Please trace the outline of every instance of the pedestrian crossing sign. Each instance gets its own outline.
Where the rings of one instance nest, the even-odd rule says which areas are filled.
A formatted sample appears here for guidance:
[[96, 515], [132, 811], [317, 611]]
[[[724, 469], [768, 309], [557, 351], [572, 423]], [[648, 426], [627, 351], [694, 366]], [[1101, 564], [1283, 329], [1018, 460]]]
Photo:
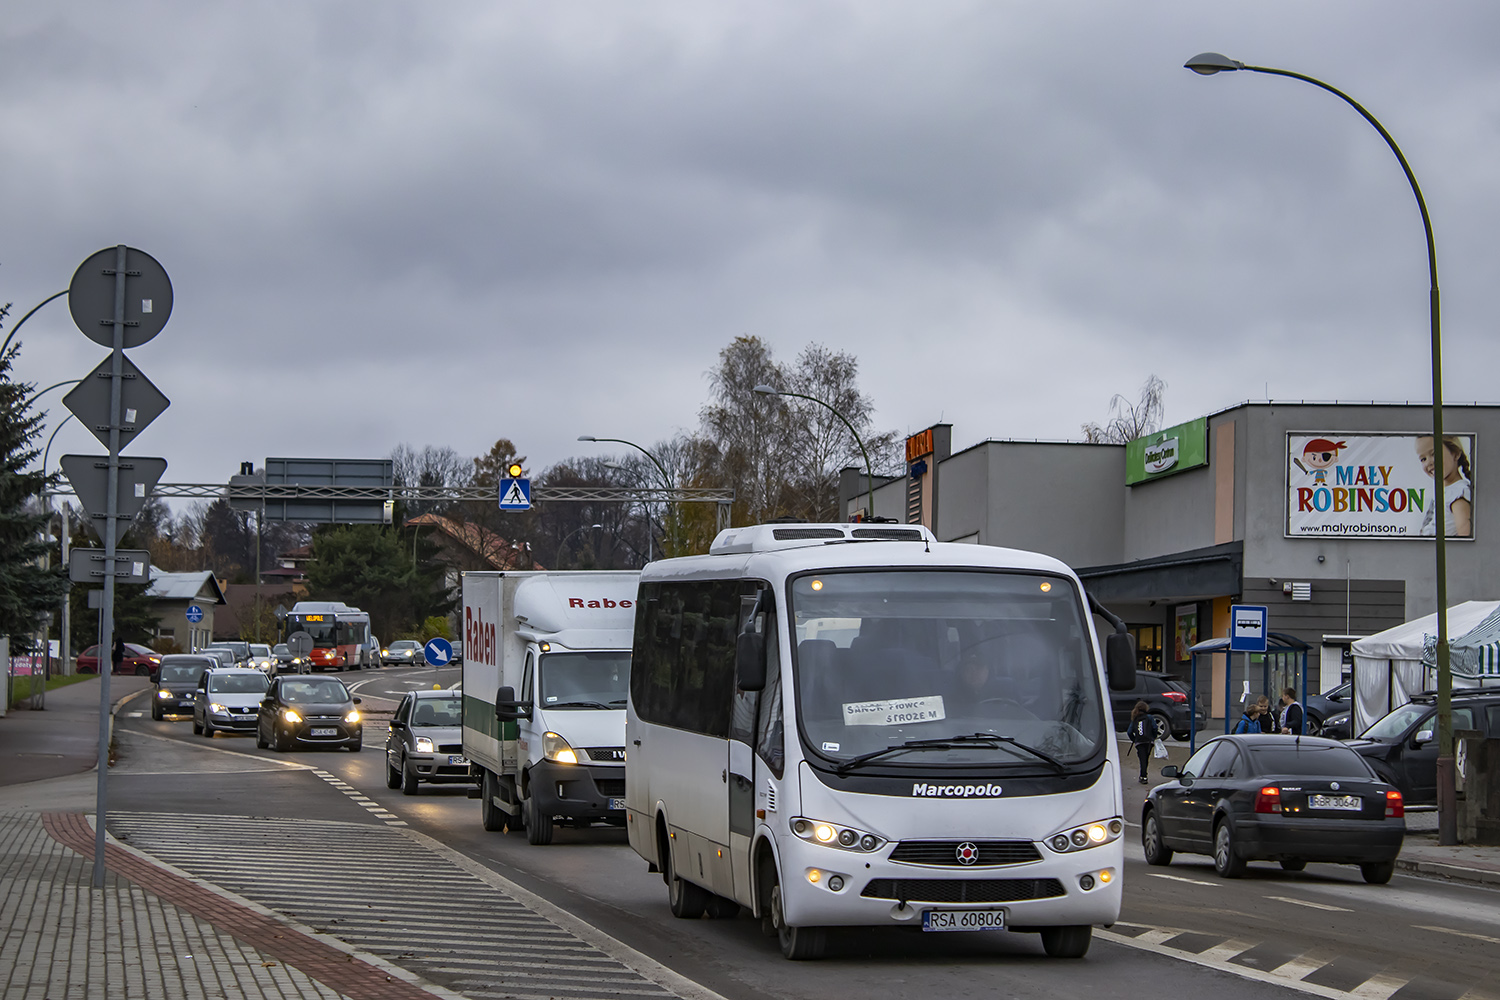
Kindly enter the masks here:
[[531, 506], [531, 488], [529, 478], [502, 478], [499, 483], [499, 509], [510, 511], [520, 511], [529, 510]]

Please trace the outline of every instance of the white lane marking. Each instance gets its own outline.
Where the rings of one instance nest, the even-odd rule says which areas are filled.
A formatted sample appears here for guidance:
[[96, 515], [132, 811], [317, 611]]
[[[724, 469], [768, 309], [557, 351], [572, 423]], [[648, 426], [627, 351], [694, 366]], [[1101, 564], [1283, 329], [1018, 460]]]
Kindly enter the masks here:
[[1284, 979], [1299, 980], [1325, 966], [1337, 956], [1329, 955], [1325, 956], [1315, 951], [1306, 953], [1290, 960], [1270, 971], [1273, 976]]
[[1344, 912], [1354, 912], [1348, 908], [1313, 902], [1292, 897], [1276, 896], [1267, 896], [1268, 899], [1325, 911]]
[[1220, 883], [1210, 882], [1178, 876], [1152, 872], [1148, 874], [1153, 877], [1204, 886], [1215, 887], [1219, 887]]
[[1363, 983], [1348, 992], [1348, 996], [1362, 1000], [1385, 1000], [1408, 984], [1409, 980], [1386, 972], [1381, 972], [1371, 977]]
[[1199, 953], [1199, 957], [1205, 959], [1226, 961], [1254, 947], [1254, 943], [1238, 939], [1230, 939], [1218, 945]]
[[406, 821], [398, 819], [395, 814], [368, 797], [364, 793], [345, 782], [332, 773], [325, 770], [314, 769], [313, 773], [332, 787], [346, 795], [349, 799], [388, 826], [397, 827], [404, 827], [408, 825]]
[[1427, 930], [1481, 941], [1494, 944], [1500, 944], [1500, 937], [1496, 937], [1432, 925], [1414, 925], [1415, 929]]
[[[1106, 930], [1096, 929], [1094, 935], [1103, 940], [1227, 973], [1243, 979], [1265, 982], [1265, 973], [1261, 970], [1215, 958], [1207, 958], [1160, 944], [1131, 937]], [[1349, 1000], [1350, 992], [1306, 982], [1299, 977], [1282, 978], [1278, 971], [1279, 985], [1307, 994], [1335, 1000]], [[1360, 1000], [1382, 1000], [1390, 993], [1377, 997], [1361, 997]], [[1287, 963], [1280, 968], [1290, 970], [1294, 963]], [[1321, 963], [1306, 971], [1310, 972], [1326, 963]]]
[[146, 713], [138, 711], [132, 711], [124, 713], [127, 718], [143, 718]]

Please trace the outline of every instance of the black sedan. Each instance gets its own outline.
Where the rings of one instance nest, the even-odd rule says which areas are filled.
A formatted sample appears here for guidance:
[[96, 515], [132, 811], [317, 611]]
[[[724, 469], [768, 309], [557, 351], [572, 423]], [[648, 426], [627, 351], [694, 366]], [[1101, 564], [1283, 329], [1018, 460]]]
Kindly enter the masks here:
[[257, 746], [263, 749], [271, 745], [280, 753], [300, 747], [345, 747], [358, 752], [362, 745], [361, 713], [356, 709], [362, 699], [352, 697], [347, 687], [338, 679], [286, 675], [275, 678], [260, 706], [257, 721]]
[[190, 654], [170, 654], [163, 656], [161, 664], [153, 671], [154, 684], [151, 706], [151, 717], [159, 722], [168, 714], [191, 714], [194, 709], [196, 689], [205, 672], [218, 666], [218, 659]]
[[1175, 779], [1153, 789], [1142, 810], [1142, 837], [1146, 861], [1153, 865], [1169, 865], [1175, 851], [1212, 855], [1217, 872], [1226, 879], [1242, 876], [1249, 861], [1278, 861], [1285, 870], [1299, 871], [1310, 861], [1358, 865], [1366, 882], [1381, 884], [1390, 881], [1405, 832], [1404, 805], [1400, 791], [1378, 778], [1364, 758], [1339, 742], [1320, 738], [1260, 734], [1217, 738], [1198, 750], [1180, 769], [1173, 766], [1162, 767], [1161, 776]]

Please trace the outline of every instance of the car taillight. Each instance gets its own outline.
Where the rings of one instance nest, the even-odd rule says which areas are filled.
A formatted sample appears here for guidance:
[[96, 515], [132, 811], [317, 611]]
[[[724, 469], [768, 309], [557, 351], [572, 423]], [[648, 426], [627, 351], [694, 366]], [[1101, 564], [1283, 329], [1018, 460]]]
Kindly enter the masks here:
[[1404, 818], [1404, 799], [1398, 790], [1391, 789], [1386, 792], [1386, 807], [1385, 814], [1387, 818]]
[[1267, 786], [1260, 789], [1256, 797], [1254, 808], [1255, 813], [1278, 813], [1282, 812], [1279, 787]]
[[1181, 692], [1173, 691], [1168, 691], [1163, 693], [1163, 697], [1167, 700], [1174, 703], [1182, 704], [1187, 702], [1187, 695]]

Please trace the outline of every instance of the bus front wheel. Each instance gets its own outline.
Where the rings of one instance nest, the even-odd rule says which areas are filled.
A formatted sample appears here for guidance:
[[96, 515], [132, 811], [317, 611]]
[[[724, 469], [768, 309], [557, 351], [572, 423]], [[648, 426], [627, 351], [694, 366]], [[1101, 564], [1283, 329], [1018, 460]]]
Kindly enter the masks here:
[[1082, 958], [1088, 951], [1091, 941], [1092, 926], [1088, 925], [1072, 925], [1067, 926], [1044, 927], [1041, 931], [1042, 944], [1047, 955], [1054, 958]]
[[762, 899], [766, 900], [762, 922], [763, 930], [770, 930], [776, 934], [783, 956], [790, 960], [810, 960], [822, 957], [826, 944], [827, 931], [823, 927], [793, 927], [786, 924], [783, 907], [782, 890], [773, 860], [768, 857], [762, 861], [761, 872]]

